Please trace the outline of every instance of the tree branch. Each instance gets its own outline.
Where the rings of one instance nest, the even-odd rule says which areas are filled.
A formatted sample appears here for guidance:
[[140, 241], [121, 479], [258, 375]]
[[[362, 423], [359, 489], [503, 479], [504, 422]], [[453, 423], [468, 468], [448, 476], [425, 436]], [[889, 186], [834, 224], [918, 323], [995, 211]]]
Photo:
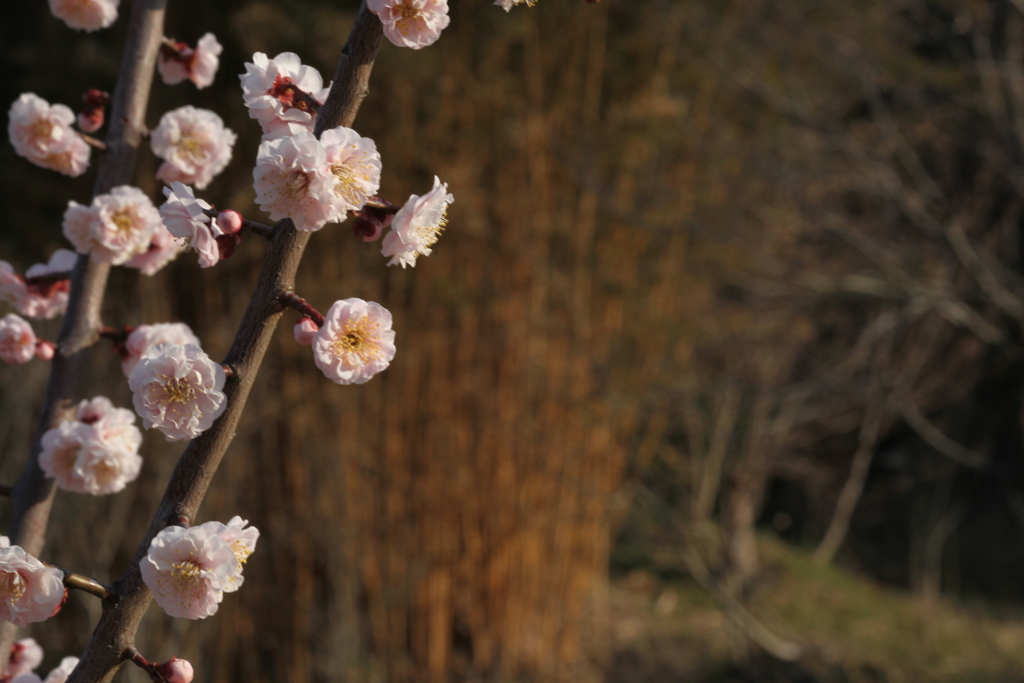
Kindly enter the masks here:
[[[213, 426], [189, 444], [176, 466], [159, 507], [150, 526], [125, 574], [114, 586], [120, 597], [117, 608], [106, 607], [79, 663], [67, 683], [94, 683], [110, 681], [122, 660], [120, 655], [133, 645], [135, 633], [152, 596], [142, 581], [139, 566], [154, 536], [174, 517], [193, 518], [225, 452], [233, 438], [248, 395], [283, 309], [277, 297], [280, 292], [291, 290], [300, 260], [311, 233], [298, 231], [287, 218], [277, 225], [249, 304], [224, 363], [233, 367], [238, 373], [238, 381], [226, 384], [227, 408]], [[339, 61], [331, 91], [318, 116], [316, 134], [339, 125], [351, 126], [368, 89], [369, 78], [382, 36], [382, 27], [376, 16], [367, 10], [364, 1]]]

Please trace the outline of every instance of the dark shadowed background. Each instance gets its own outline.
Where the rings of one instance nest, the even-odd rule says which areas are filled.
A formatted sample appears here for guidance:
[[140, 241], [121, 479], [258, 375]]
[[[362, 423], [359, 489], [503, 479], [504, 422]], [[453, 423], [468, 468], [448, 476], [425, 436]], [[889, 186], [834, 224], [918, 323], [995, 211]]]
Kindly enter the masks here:
[[[317, 232], [299, 273], [298, 292], [322, 309], [349, 296], [380, 302], [394, 314], [399, 356], [367, 386], [336, 386], [321, 375], [284, 320], [200, 520], [245, 517], [263, 533], [240, 589], [207, 621], [173, 620], [151, 607], [138, 647], [151, 660], [181, 655], [196, 665], [197, 681], [509, 682], [830, 681], [1024, 681], [1024, 478], [1022, 434], [1024, 283], [1024, 4], [1017, 0], [750, 0], [542, 1], [507, 14], [484, 0], [450, 0], [452, 23], [435, 46], [415, 52], [384, 44], [356, 128], [376, 141], [385, 167], [380, 194], [396, 203], [428, 190], [436, 173], [455, 196], [444, 236], [414, 270], [386, 268], [378, 244], [360, 243], [346, 224]], [[168, 35], [192, 43], [209, 30], [226, 46], [213, 88], [155, 85], [148, 122], [184, 103], [215, 110], [238, 135], [232, 164], [201, 196], [265, 221], [252, 202], [251, 171], [260, 130], [242, 105], [237, 77], [253, 52], [294, 51], [329, 79], [358, 3], [169, 0]], [[214, 358], [224, 355], [247, 301], [264, 245], [250, 237], [231, 260], [203, 271], [188, 253], [153, 278], [115, 268], [104, 316], [108, 325], [184, 320]], [[0, 103], [28, 91], [75, 107], [86, 87], [113, 89], [125, 21], [94, 35], [70, 31], [39, 2], [8, 8], [2, 27]], [[58, 494], [46, 559], [104, 580], [121, 575], [182, 447], [150, 433], [139, 482], [109, 499]], [[72, 180], [31, 166], [6, 145], [0, 147], [0, 255], [22, 271], [63, 245], [60, 220], [68, 199], [89, 202], [92, 176]], [[0, 482], [13, 482], [24, 462], [48, 367], [35, 362], [0, 371]], [[59, 617], [29, 630], [47, 649], [47, 666], [83, 648], [100, 606], [76, 593]], [[82, 398], [104, 393], [125, 407], [131, 400], [115, 355], [100, 345]], [[157, 162], [147, 148], [140, 156], [139, 186], [158, 200]], [[52, 339], [57, 322], [38, 326]]]

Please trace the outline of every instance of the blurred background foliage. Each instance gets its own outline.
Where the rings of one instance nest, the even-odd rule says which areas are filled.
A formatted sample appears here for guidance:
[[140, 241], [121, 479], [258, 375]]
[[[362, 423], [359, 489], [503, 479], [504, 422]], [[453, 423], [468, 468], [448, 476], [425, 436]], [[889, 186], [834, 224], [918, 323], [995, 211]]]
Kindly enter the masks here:
[[[395, 314], [399, 353], [389, 370], [361, 388], [326, 382], [284, 325], [265, 364], [240, 429], [202, 511], [202, 519], [248, 518], [263, 533], [240, 592], [228, 596], [215, 618], [193, 624], [151, 610], [138, 644], [149, 658], [187, 657], [202, 680], [404, 682], [485, 681], [1024, 681], [1024, 448], [1022, 428], [1024, 285], [1024, 4], [1017, 0], [648, 0], [644, 2], [549, 0], [505, 14], [485, 0], [450, 0], [452, 23], [435, 46], [415, 53], [384, 45], [356, 129], [377, 141], [385, 165], [381, 195], [397, 203], [441, 176], [455, 196], [445, 236], [415, 270], [386, 269], [377, 245], [359, 243], [345, 225], [315, 234], [296, 289], [320, 308], [349, 295], [380, 302]], [[250, 172], [260, 132], [241, 104], [236, 77], [253, 52], [294, 51], [328, 78], [355, 14], [356, 2], [170, 1], [167, 33], [190, 43], [212, 30], [226, 47], [213, 88], [155, 86], [149, 120], [184, 103], [212, 109], [239, 135], [233, 163], [203, 197], [256, 218]], [[264, 246], [250, 238], [229, 262], [201, 272], [188, 254], [152, 279], [116, 272], [105, 312], [108, 325], [183, 320], [215, 358], [226, 351], [247, 299]], [[125, 21], [100, 34], [73, 34], [37, 3], [12, 8], [2, 26], [5, 103], [26, 91], [74, 106], [86, 87], [113, 88]], [[58, 496], [47, 559], [105, 579], [121, 575], [181, 448], [147, 434], [143, 476], [125, 492], [108, 499]], [[2, 255], [22, 270], [62, 245], [60, 219], [68, 198], [88, 202], [92, 178], [70, 180], [33, 167], [0, 145]], [[23, 464], [47, 369], [34, 362], [0, 373], [0, 480], [13, 481]], [[53, 662], [82, 649], [99, 606], [75, 595], [59, 618], [32, 628]], [[99, 346], [82, 397], [103, 393], [125, 406], [130, 400], [114, 354]], [[157, 199], [156, 160], [141, 154], [138, 184]]]

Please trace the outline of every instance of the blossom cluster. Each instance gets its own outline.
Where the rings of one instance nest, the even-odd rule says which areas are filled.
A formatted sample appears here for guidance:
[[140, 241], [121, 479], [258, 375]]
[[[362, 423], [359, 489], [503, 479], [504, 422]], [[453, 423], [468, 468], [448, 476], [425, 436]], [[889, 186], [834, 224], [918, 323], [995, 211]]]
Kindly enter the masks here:
[[46, 432], [42, 438], [42, 450], [39, 457], [39, 466], [47, 477], [54, 479], [59, 488], [71, 492], [101, 495], [118, 492], [139, 475], [142, 461], [138, 451], [142, 441], [141, 433], [135, 425], [135, 416], [130, 410], [114, 407], [109, 399], [102, 396], [80, 402], [73, 420], [69, 420]]
[[23, 93], [12, 105], [9, 112], [8, 135], [16, 153], [38, 166], [73, 177], [83, 174], [89, 165], [90, 147], [80, 135], [71, 127], [75, 120], [75, 116], [69, 107], [61, 104], [51, 105], [45, 100], [33, 93]]
[[379, 188], [381, 169], [380, 156], [372, 139], [359, 136], [354, 130], [342, 126], [325, 131], [318, 140], [311, 132], [301, 131], [289, 137], [265, 140], [260, 145], [253, 173], [257, 204], [275, 220], [291, 218], [297, 230], [310, 231], [320, 230], [327, 222], [339, 222], [345, 219], [348, 211], [358, 211]]
[[0, 621], [8, 621], [22, 627], [30, 623], [42, 621], [50, 617], [60, 609], [65, 593], [63, 585], [63, 571], [47, 566], [18, 546], [11, 545], [7, 536], [0, 536]]
[[209, 428], [226, 408], [226, 396], [223, 391], [225, 376], [223, 368], [217, 364], [196, 344], [159, 343], [140, 358], [128, 377], [129, 386], [133, 392], [133, 403], [137, 413], [142, 417], [145, 428], [157, 428], [171, 441], [194, 438]]
[[198, 619], [210, 616], [216, 612], [225, 592], [237, 591], [243, 583], [242, 568], [254, 549], [259, 535], [257, 528], [247, 526], [247, 521], [235, 516], [226, 525], [218, 522], [209, 522], [188, 528], [174, 526], [165, 528], [155, 536], [140, 567], [143, 580], [152, 592], [156, 601], [170, 616]]

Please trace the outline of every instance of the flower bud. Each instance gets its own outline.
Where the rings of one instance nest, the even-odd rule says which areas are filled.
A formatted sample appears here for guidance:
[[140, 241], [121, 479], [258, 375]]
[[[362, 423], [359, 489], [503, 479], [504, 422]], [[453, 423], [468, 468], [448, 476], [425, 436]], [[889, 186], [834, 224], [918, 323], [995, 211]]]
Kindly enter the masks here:
[[36, 345], [35, 354], [36, 358], [43, 360], [52, 360], [55, 354], [55, 345], [51, 342], [44, 340], [39, 340]]
[[365, 242], [371, 242], [379, 240], [383, 231], [383, 224], [378, 218], [361, 213], [357, 213], [352, 224], [352, 228], [355, 235], [361, 240]]
[[227, 210], [219, 212], [216, 221], [217, 226], [226, 234], [233, 234], [238, 232], [242, 229], [243, 220], [242, 216], [236, 211], [232, 210]]
[[186, 660], [175, 657], [164, 663], [155, 665], [154, 670], [169, 683], [191, 683], [194, 673], [192, 665]]
[[85, 133], [93, 133], [99, 130], [103, 126], [105, 119], [104, 109], [90, 108], [79, 113], [76, 120], [78, 126], [81, 131]]
[[226, 259], [233, 255], [242, 238], [240, 233], [222, 234], [215, 237], [215, 240], [218, 247], [220, 258], [222, 260]]
[[295, 339], [299, 344], [306, 346], [310, 345], [319, 329], [310, 317], [304, 317], [301, 321], [294, 326], [293, 331]]

